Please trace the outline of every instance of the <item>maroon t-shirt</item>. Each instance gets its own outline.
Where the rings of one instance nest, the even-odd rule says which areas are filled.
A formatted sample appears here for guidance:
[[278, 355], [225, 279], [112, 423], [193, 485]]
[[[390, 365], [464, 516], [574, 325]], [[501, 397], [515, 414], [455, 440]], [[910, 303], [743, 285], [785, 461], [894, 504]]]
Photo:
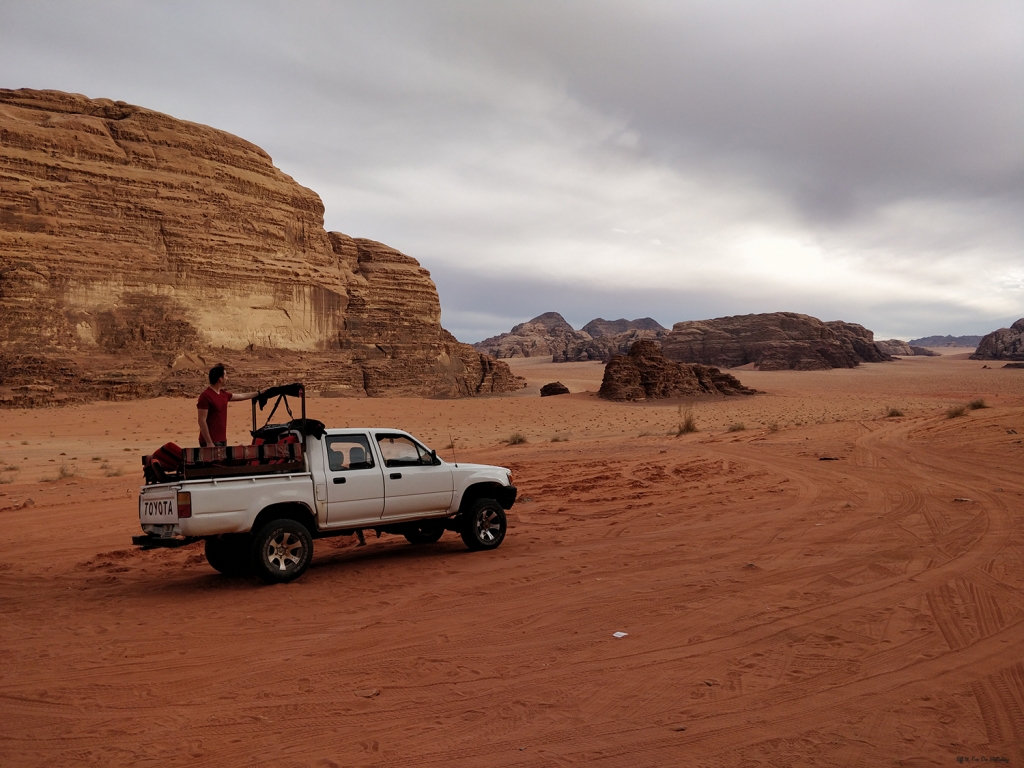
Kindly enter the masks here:
[[[228, 403], [233, 395], [225, 390], [218, 393], [212, 387], [208, 387], [200, 396], [197, 402], [197, 410], [207, 409], [207, 422], [210, 434], [214, 443], [227, 441], [226, 432]], [[199, 440], [201, 447], [206, 445], [201, 433]]]

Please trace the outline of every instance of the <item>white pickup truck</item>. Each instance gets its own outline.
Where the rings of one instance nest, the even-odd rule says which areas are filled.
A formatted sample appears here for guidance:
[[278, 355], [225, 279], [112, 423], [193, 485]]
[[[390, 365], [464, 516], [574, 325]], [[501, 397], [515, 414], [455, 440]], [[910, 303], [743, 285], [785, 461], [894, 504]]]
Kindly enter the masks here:
[[436, 543], [446, 530], [458, 532], [471, 551], [498, 548], [506, 534], [506, 511], [514, 504], [517, 492], [509, 469], [495, 466], [445, 462], [410, 434], [396, 429], [364, 428], [325, 429], [321, 423], [305, 418], [305, 393], [301, 390], [304, 418], [256, 430], [254, 402], [254, 445], [226, 448], [185, 449], [182, 465], [154, 478], [150, 472], [138, 498], [142, 536], [133, 537], [133, 543], [143, 548], [176, 547], [204, 539], [207, 560], [213, 568], [229, 576], [255, 573], [267, 582], [286, 582], [298, 578], [311, 563], [314, 539], [370, 531], [403, 535], [412, 544]]

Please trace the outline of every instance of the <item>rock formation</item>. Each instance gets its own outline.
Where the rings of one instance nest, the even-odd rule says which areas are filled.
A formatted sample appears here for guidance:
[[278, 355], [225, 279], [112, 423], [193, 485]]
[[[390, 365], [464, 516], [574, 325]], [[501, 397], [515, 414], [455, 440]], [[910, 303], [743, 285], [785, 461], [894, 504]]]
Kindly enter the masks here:
[[930, 347], [977, 347], [983, 336], [971, 335], [956, 336], [948, 335], [942, 336], [934, 335], [932, 336], [919, 338], [910, 340], [909, 344], [913, 346]]
[[569, 394], [569, 390], [565, 385], [560, 382], [554, 382], [543, 385], [541, 388], [540, 393], [541, 397]]
[[557, 312], [547, 312], [527, 322], [516, 325], [508, 332], [484, 340], [473, 345], [480, 352], [496, 358], [537, 357], [551, 356], [559, 360], [563, 358], [567, 347], [578, 342], [591, 340], [589, 334], [578, 332]]
[[478, 351], [499, 358], [552, 356], [553, 362], [608, 361], [613, 354], [625, 354], [635, 342], [641, 339], [660, 339], [666, 330], [652, 319], [606, 321], [599, 317], [577, 332], [558, 312], [548, 312], [516, 326], [509, 332], [487, 339], [474, 345]]
[[897, 339], [892, 339], [888, 340], [879, 340], [874, 342], [880, 351], [885, 354], [891, 356], [938, 356], [938, 353], [922, 347], [912, 345], [907, 342]]
[[656, 332], [667, 330], [652, 318], [647, 317], [630, 321], [623, 318], [613, 321], [608, 321], [601, 318], [597, 318], [587, 323], [581, 330], [595, 339], [607, 336], [613, 336], [636, 330]]
[[1011, 328], [1001, 328], [983, 337], [971, 359], [984, 360], [1024, 360], [1024, 317], [1011, 324]]
[[861, 362], [876, 362], [892, 359], [874, 345], [872, 332], [859, 325], [837, 321], [827, 323], [803, 314], [781, 312], [775, 313], [724, 317], [710, 320], [676, 323], [661, 343], [666, 356], [673, 360], [732, 368], [752, 363], [761, 370], [807, 370], [854, 367]]
[[745, 387], [732, 375], [721, 372], [718, 368], [704, 365], [681, 363], [667, 358], [658, 344], [650, 340], [641, 340], [634, 344], [627, 355], [614, 355], [606, 367], [599, 394], [602, 398], [620, 401], [636, 401], [652, 399], [688, 397], [710, 395], [745, 395], [756, 394], [756, 390]]
[[127, 397], [195, 390], [202, 369], [214, 359], [230, 364], [236, 386], [280, 378], [305, 378], [310, 389], [336, 394], [466, 395], [505, 391], [521, 385], [506, 366], [458, 342], [440, 326], [440, 302], [428, 272], [411, 258], [381, 244], [324, 231], [322, 200], [275, 167], [266, 152], [236, 136], [129, 104], [52, 91], [0, 90], [0, 386], [8, 387], [7, 401], [32, 403], [48, 390], [84, 397]]

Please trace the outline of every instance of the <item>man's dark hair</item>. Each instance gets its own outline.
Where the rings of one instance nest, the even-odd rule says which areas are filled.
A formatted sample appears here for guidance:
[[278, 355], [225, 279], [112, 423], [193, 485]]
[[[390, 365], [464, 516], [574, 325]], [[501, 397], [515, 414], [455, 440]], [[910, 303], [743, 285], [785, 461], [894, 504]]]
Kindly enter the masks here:
[[225, 375], [225, 368], [223, 364], [218, 364], [209, 371], [209, 380], [211, 387]]

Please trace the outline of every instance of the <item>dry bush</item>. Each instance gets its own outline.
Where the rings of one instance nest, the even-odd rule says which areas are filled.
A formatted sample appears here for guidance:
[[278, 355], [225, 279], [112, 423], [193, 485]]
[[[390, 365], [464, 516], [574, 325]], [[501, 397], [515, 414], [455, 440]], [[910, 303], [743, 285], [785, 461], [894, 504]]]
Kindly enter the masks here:
[[527, 441], [526, 437], [522, 433], [516, 432], [511, 435], [505, 442], [509, 445], [516, 445], [526, 443]]
[[679, 436], [696, 432], [698, 431], [692, 407], [685, 408], [680, 404], [678, 411], [680, 420], [677, 426], [676, 435]]
[[58, 471], [57, 478], [59, 480], [74, 477], [77, 475], [77, 470], [65, 463], [62, 463]]
[[967, 411], [967, 405], [957, 405], [949, 408], [946, 413], [946, 418], [951, 419], [956, 418], [964, 415]]
[[904, 413], [899, 409], [895, 407], [888, 407], [886, 414], [886, 418], [899, 417], [904, 416]]
[[117, 467], [110, 467], [108, 466], [105, 471], [106, 477], [118, 477], [123, 475], [123, 468], [119, 466]]
[[772, 421], [767, 425], [768, 431], [773, 433], [779, 431], [779, 425], [777, 421]]
[[566, 442], [570, 439], [566, 436], [556, 435], [551, 438], [551, 442], [554, 443]]
[[740, 422], [737, 422], [730, 425], [727, 429], [728, 432], [735, 432], [744, 431], [746, 428], [744, 423]]
[[978, 398], [973, 400], [969, 403], [967, 407], [971, 410], [975, 410], [982, 409], [991, 407], [985, 403], [984, 398]]

